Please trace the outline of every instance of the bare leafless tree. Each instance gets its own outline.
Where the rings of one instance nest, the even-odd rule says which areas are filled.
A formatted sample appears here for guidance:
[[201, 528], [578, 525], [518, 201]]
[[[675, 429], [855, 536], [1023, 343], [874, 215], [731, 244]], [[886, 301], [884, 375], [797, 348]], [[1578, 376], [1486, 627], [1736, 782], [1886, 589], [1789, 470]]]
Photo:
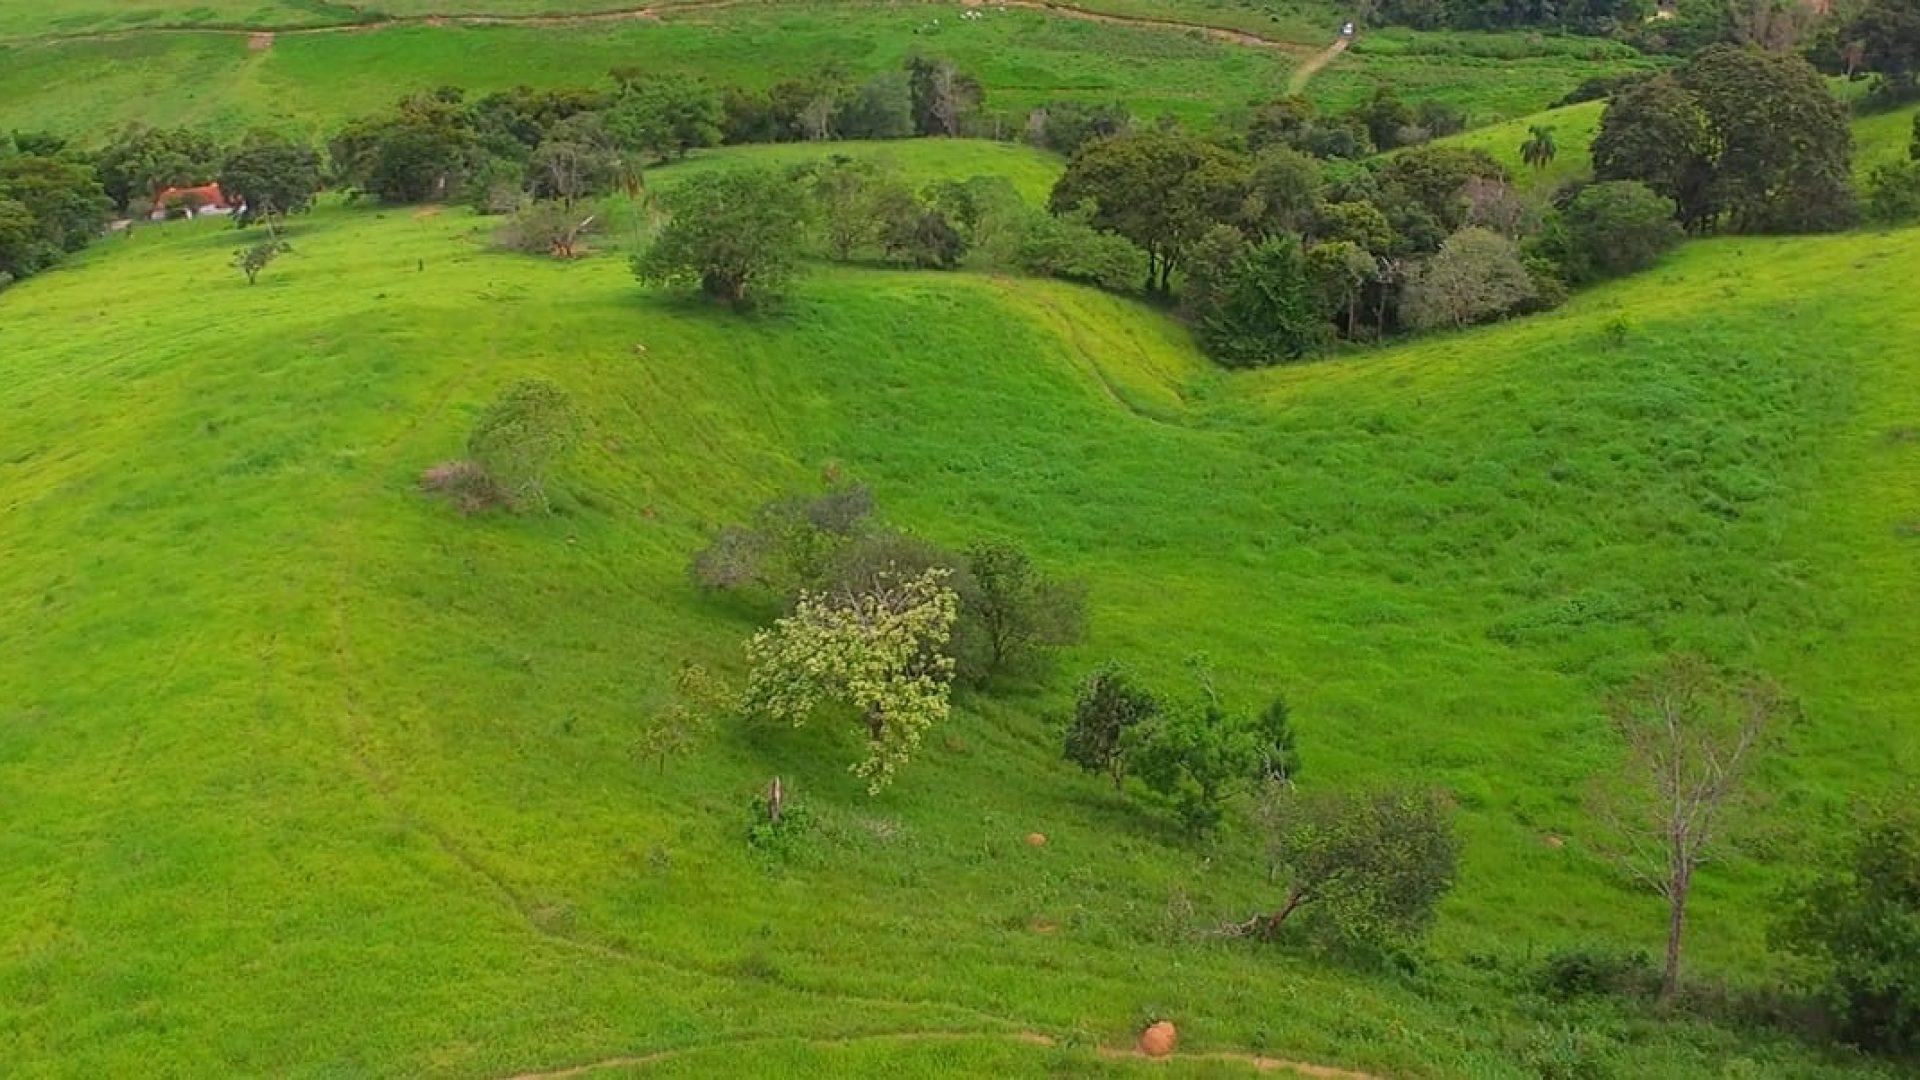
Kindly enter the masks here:
[[1661, 998], [1668, 1001], [1677, 989], [1689, 897], [1697, 870], [1716, 857], [1728, 836], [1751, 811], [1758, 794], [1750, 780], [1755, 763], [1777, 743], [1778, 732], [1793, 710], [1777, 685], [1761, 677], [1728, 678], [1698, 656], [1674, 656], [1611, 697], [1606, 711], [1627, 748], [1624, 767], [1595, 785], [1593, 810], [1608, 834], [1605, 849], [1632, 876], [1668, 901], [1669, 918]]

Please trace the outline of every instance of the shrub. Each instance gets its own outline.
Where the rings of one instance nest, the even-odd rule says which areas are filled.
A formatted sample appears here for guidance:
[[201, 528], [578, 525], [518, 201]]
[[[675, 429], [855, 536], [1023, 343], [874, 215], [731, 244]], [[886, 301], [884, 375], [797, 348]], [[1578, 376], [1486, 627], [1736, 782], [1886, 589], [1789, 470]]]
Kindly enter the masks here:
[[1048, 650], [1081, 642], [1086, 635], [1086, 592], [1083, 583], [1053, 579], [1042, 573], [1023, 550], [1006, 542], [977, 542], [968, 549], [964, 563], [969, 585], [961, 588], [963, 623], [968, 625], [973, 664], [989, 674], [1003, 674], [1040, 665]]
[[1468, 227], [1448, 237], [1436, 254], [1412, 270], [1404, 290], [1401, 313], [1411, 327], [1424, 330], [1443, 326], [1460, 327], [1498, 317], [1512, 311], [1536, 296], [1538, 291], [1513, 241], [1483, 228]]
[[445, 496], [464, 514], [473, 514], [509, 504], [506, 495], [482, 466], [472, 460], [456, 459], [437, 464], [424, 471], [419, 479], [422, 490]]
[[1298, 237], [1282, 234], [1247, 248], [1203, 285], [1194, 305], [1200, 339], [1207, 352], [1226, 365], [1237, 367], [1261, 366], [1302, 357], [1325, 347], [1331, 329], [1323, 316]]
[[547, 506], [546, 482], [553, 467], [578, 441], [583, 425], [567, 394], [555, 384], [544, 380], [524, 380], [513, 385], [482, 412], [468, 441], [469, 457], [492, 477], [512, 507]]
[[1545, 995], [1563, 1001], [1592, 996], [1652, 993], [1659, 985], [1659, 973], [1649, 955], [1643, 952], [1621, 952], [1591, 948], [1560, 949], [1548, 955], [1533, 978], [1534, 985]]
[[545, 254], [564, 259], [578, 256], [582, 251], [582, 238], [595, 230], [599, 223], [599, 212], [583, 204], [567, 205], [557, 201], [542, 201], [526, 204], [495, 232], [495, 243], [499, 248], [530, 254]]
[[1276, 936], [1297, 914], [1311, 936], [1325, 946], [1381, 948], [1417, 936], [1432, 920], [1437, 903], [1452, 886], [1460, 853], [1447, 804], [1437, 794], [1387, 789], [1363, 793], [1329, 792], [1307, 795], [1272, 787], [1263, 814], [1274, 865], [1285, 886], [1285, 903], [1275, 911], [1258, 915], [1233, 929], [1262, 936]]
[[817, 822], [814, 814], [805, 802], [785, 796], [777, 779], [768, 791], [756, 793], [750, 802], [750, 823], [746, 834], [749, 846], [764, 855], [776, 859], [789, 859], [804, 852], [808, 840], [815, 830]]
[[902, 187], [885, 191], [872, 208], [878, 222], [880, 243], [889, 259], [923, 269], [950, 269], [957, 266], [966, 253], [967, 240], [941, 210], [927, 205]]
[[798, 270], [798, 261], [806, 236], [806, 205], [795, 185], [777, 172], [745, 169], [719, 174], [697, 184], [685, 185], [663, 199], [671, 219], [647, 251], [634, 260], [634, 272], [642, 281], [668, 285], [696, 285], [704, 294], [737, 306], [778, 294]]
[[490, 216], [511, 214], [519, 210], [529, 201], [525, 188], [525, 170], [518, 162], [492, 157], [478, 167], [469, 180], [466, 189], [470, 204], [477, 213]]
[[269, 238], [248, 246], [235, 253], [233, 265], [243, 273], [249, 285], [256, 283], [258, 276], [282, 254], [291, 252], [291, 246], [269, 235]]
[[1160, 705], [1149, 691], [1135, 685], [1125, 672], [1111, 664], [1088, 677], [1080, 686], [1064, 740], [1064, 756], [1084, 770], [1106, 776], [1112, 783], [1116, 792], [1124, 790], [1132, 753], [1142, 726], [1159, 716]]
[[1113, 292], [1136, 291], [1146, 272], [1146, 253], [1126, 237], [1100, 230], [1072, 216], [1058, 217], [1035, 211], [1022, 211], [1022, 230], [1013, 259], [1018, 268], [1028, 273], [1094, 285]]
[[690, 753], [712, 728], [716, 718], [737, 708], [733, 690], [698, 664], [685, 663], [677, 672], [669, 699], [664, 706], [650, 711], [642, 718], [635, 744], [636, 755], [644, 760], [651, 760], [663, 773], [669, 760]]
[[1880, 164], [1871, 173], [1866, 185], [1866, 214], [1874, 222], [1887, 225], [1898, 225], [1920, 220], [1920, 159]]
[[1638, 181], [1604, 181], [1585, 186], [1552, 221], [1541, 243], [1541, 251], [1559, 265], [1565, 278], [1576, 284], [1646, 269], [1683, 240], [1685, 234], [1676, 221], [1674, 203]]
[[1153, 723], [1143, 726], [1128, 752], [1129, 765], [1146, 786], [1170, 805], [1190, 833], [1204, 834], [1219, 826], [1229, 802], [1261, 785], [1278, 781], [1284, 788], [1287, 774], [1298, 763], [1294, 737], [1284, 703], [1252, 718], [1225, 709], [1204, 669], [1199, 674], [1204, 693], [1201, 701], [1177, 703], [1157, 711]]
[[1795, 894], [1773, 937], [1776, 946], [1811, 960], [1818, 969], [1825, 994], [1840, 1013], [1849, 1036], [1863, 1046], [1902, 1053], [1920, 1048], [1920, 804], [1911, 799], [1875, 816], [1848, 844], [1835, 864]]
[[846, 485], [813, 497], [794, 497], [768, 501], [757, 510], [751, 526], [729, 526], [691, 560], [691, 575], [702, 588], [719, 591], [761, 589], [784, 602], [794, 599], [802, 589], [822, 589], [833, 562], [843, 548], [870, 529], [873, 504], [870, 492], [860, 485]]
[[964, 559], [930, 542], [900, 531], [884, 528], [871, 528], [852, 536], [827, 556], [818, 575], [805, 588], [836, 598], [856, 596], [872, 591], [890, 579], [902, 575], [912, 577], [927, 571], [940, 571], [955, 591], [965, 597], [972, 592], [973, 584], [965, 572]]

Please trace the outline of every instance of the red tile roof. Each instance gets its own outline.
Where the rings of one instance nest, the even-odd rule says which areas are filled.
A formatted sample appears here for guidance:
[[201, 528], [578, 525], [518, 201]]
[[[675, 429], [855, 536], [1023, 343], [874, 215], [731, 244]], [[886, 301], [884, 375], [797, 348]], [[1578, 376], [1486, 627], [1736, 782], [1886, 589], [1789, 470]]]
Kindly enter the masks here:
[[191, 201], [201, 208], [211, 207], [224, 209], [231, 208], [217, 182], [203, 186], [183, 188], [169, 187], [163, 190], [156, 200], [156, 206], [164, 207], [178, 203]]

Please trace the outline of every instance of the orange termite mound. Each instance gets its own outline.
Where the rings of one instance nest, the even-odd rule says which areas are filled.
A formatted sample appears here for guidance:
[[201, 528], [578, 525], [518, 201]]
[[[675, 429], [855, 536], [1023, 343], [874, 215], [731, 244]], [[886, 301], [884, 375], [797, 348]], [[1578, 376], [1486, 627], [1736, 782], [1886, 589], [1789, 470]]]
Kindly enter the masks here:
[[1138, 1047], [1139, 1051], [1144, 1055], [1151, 1058], [1165, 1058], [1173, 1053], [1177, 1043], [1177, 1030], [1171, 1022], [1161, 1020], [1147, 1027], [1140, 1037]]

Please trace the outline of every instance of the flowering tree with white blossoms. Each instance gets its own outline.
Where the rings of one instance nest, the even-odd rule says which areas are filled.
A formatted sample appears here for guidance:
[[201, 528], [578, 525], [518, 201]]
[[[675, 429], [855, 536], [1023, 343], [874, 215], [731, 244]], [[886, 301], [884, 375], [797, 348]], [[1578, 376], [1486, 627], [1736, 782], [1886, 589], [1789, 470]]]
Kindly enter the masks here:
[[869, 742], [867, 757], [851, 769], [866, 781], [871, 795], [890, 784], [894, 771], [912, 755], [926, 730], [949, 716], [954, 660], [945, 653], [959, 608], [947, 569], [930, 569], [911, 578], [883, 574], [871, 589], [837, 595], [802, 593], [793, 613], [756, 634], [746, 646], [750, 666], [744, 704], [751, 713], [798, 726], [806, 722], [822, 702], [840, 702], [852, 707], [864, 721]]

